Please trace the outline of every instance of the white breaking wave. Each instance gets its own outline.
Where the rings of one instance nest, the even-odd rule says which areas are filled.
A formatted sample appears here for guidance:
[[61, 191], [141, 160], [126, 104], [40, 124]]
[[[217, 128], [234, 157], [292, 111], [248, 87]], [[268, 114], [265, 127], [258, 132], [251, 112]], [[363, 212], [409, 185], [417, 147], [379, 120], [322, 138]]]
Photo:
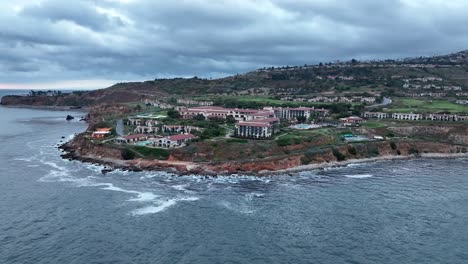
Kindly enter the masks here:
[[87, 168], [87, 169], [92, 171], [96, 173], [97, 174], [101, 175], [102, 174], [102, 170], [106, 168], [105, 167], [101, 165], [89, 164], [85, 163], [80, 165], [83, 166]]
[[250, 193], [245, 195], [245, 199], [248, 201], [252, 201], [255, 198], [259, 198], [264, 196], [264, 194], [258, 193], [252, 192], [254, 193]]
[[189, 185], [187, 184], [182, 184], [180, 185], [176, 185], [170, 186], [174, 189], [180, 191], [187, 191], [185, 188]]
[[374, 176], [370, 174], [358, 174], [356, 175], [344, 175], [345, 177], [355, 179], [359, 179], [370, 178]]
[[139, 193], [138, 193], [136, 198], [133, 198], [126, 201], [137, 202], [148, 202], [153, 201], [160, 196], [153, 194], [155, 193], [147, 192], [141, 192]]
[[12, 160], [20, 161], [31, 162], [35, 160], [36, 158], [36, 156], [34, 156], [30, 158], [16, 158]]
[[153, 214], [161, 212], [176, 204], [180, 201], [196, 201], [200, 199], [197, 197], [187, 197], [185, 198], [178, 198], [170, 199], [156, 203], [156, 205], [149, 206], [141, 208], [134, 210], [129, 213], [133, 216], [145, 215], [149, 214]]
[[133, 190], [129, 190], [123, 189], [119, 187], [114, 186], [112, 183], [97, 183], [93, 186], [106, 186], [100, 189], [104, 190], [113, 191], [127, 193], [132, 194], [136, 194], [137, 196], [126, 201], [135, 202], [148, 202], [153, 201], [157, 198], [159, 197], [159, 196], [151, 192], [142, 192]]
[[[71, 175], [69, 170], [64, 167], [59, 166], [57, 163], [46, 161], [41, 161], [42, 163], [52, 167], [53, 168], [48, 174], [38, 180], [44, 182], [69, 182], [73, 184], [78, 187], [101, 187], [100, 189], [104, 190], [127, 193], [136, 195], [137, 196], [126, 201], [137, 202], [149, 202], [154, 200], [159, 197], [159, 196], [151, 192], [143, 192], [132, 190], [127, 190], [116, 186], [111, 183], [104, 183], [96, 181], [96, 177], [90, 176], [83, 178], [78, 178]], [[98, 172], [103, 166], [91, 165], [87, 165], [86, 167], [91, 170]]]
[[368, 165], [365, 163], [349, 163], [351, 164], [347, 164], [346, 167], [352, 168], [357, 167], [362, 167]]
[[185, 189], [190, 186], [188, 185], [190, 184], [179, 184], [181, 185], [176, 185], [170, 186], [174, 189], [178, 191], [181, 191], [187, 194], [194, 194], [197, 192], [190, 190]]

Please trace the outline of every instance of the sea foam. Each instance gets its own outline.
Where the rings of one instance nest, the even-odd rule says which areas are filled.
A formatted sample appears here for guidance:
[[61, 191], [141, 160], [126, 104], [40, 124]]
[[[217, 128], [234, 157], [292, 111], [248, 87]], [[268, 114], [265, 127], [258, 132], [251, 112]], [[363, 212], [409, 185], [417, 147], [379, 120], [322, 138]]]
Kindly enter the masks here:
[[370, 174], [357, 174], [355, 175], [344, 175], [345, 177], [355, 179], [361, 179], [370, 178], [374, 176]]
[[176, 198], [158, 202], [154, 205], [150, 206], [148, 206], [134, 210], [129, 213], [133, 216], [138, 216], [142, 215], [153, 214], [161, 212], [178, 203], [176, 202], [183, 201], [196, 201], [200, 199], [197, 197], [186, 197], [184, 198]]

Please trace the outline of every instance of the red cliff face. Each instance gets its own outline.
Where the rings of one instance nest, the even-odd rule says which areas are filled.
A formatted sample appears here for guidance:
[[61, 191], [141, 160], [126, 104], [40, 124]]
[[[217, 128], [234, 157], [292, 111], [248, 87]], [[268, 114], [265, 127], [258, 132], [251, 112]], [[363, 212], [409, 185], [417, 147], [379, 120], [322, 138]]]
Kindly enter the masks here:
[[[218, 153], [211, 148], [212, 142], [203, 142], [191, 145], [186, 148], [170, 150], [172, 152], [168, 160], [137, 159], [126, 161], [122, 159], [122, 152], [119, 146], [111, 146], [94, 142], [81, 136], [64, 145], [64, 149], [70, 153], [69, 157], [87, 161], [109, 164], [113, 162], [116, 167], [123, 167], [134, 170], [164, 170], [181, 173], [190, 173], [206, 175], [264, 173], [279, 171], [289, 169], [303, 165], [323, 165], [329, 163], [334, 164], [338, 161], [381, 158], [402, 157], [415, 157], [428, 153], [450, 154], [461, 153], [468, 153], [467, 139], [468, 131], [463, 127], [441, 127], [431, 128], [405, 127], [395, 129], [395, 132], [409, 138], [390, 139], [386, 141], [379, 141], [337, 145], [327, 147], [323, 145], [318, 146], [305, 143], [283, 148], [273, 145], [269, 148], [264, 147], [264, 150], [248, 144], [224, 146], [220, 148], [225, 153]], [[95, 114], [90, 113], [97, 118], [104, 113], [128, 112], [127, 108], [102, 106], [102, 108], [94, 108]], [[246, 153], [251, 153], [255, 149], [257, 156], [246, 158]], [[426, 135], [438, 139], [433, 141], [424, 139]], [[243, 147], [241, 154], [239, 147]], [[232, 148], [226, 151], [226, 147]], [[195, 155], [199, 159], [193, 159]], [[226, 155], [227, 151], [231, 155]]]

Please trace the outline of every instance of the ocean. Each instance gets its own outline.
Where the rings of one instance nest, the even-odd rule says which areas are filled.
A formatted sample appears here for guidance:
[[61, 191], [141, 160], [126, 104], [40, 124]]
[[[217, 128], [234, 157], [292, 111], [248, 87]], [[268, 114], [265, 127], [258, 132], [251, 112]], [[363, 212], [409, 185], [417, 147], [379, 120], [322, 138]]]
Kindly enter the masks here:
[[0, 107], [0, 263], [10, 264], [93, 263], [380, 263], [468, 263], [468, 159], [424, 159], [404, 161], [384, 161], [323, 170], [301, 172], [294, 176], [254, 177], [243, 175], [208, 178], [201, 176], [176, 176], [161, 172], [136, 172], [116, 171], [103, 175], [100, 166], [61, 159], [58, 144], [85, 130], [86, 124], [77, 120], [65, 121], [67, 113], [79, 118], [84, 113], [8, 108]]

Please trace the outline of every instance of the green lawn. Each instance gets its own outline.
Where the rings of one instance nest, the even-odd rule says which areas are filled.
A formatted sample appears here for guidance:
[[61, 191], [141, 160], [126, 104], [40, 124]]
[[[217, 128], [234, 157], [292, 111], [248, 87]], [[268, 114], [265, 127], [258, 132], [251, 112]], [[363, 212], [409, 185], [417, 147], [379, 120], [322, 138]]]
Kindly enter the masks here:
[[386, 124], [383, 122], [373, 121], [369, 121], [364, 123], [363, 122], [363, 126], [367, 128], [377, 128], [386, 127]]
[[468, 112], [468, 105], [462, 105], [458, 104], [445, 100], [438, 100], [416, 99], [410, 99], [406, 98], [404, 99], [397, 99], [395, 103], [393, 104], [391, 110], [394, 112], [401, 112], [405, 113], [412, 112], [451, 112], [453, 113]]

